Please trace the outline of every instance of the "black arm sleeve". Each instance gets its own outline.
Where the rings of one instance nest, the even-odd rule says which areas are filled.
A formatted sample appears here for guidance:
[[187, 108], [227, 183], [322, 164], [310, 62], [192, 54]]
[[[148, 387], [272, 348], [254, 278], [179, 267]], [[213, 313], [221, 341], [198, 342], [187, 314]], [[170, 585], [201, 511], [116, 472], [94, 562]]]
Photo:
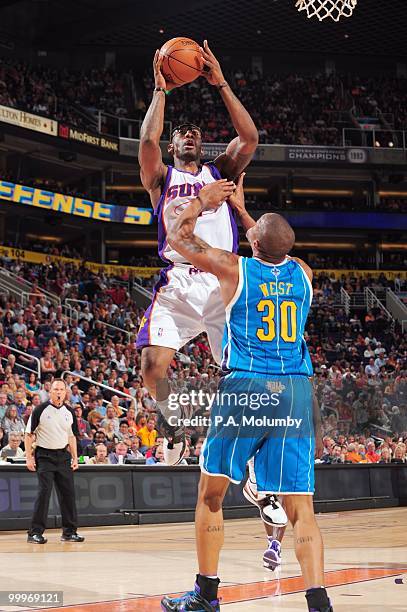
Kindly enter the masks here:
[[35, 431], [39, 425], [41, 416], [43, 412], [48, 405], [48, 404], [49, 403], [45, 402], [38, 406], [34, 409], [31, 415], [31, 433], [35, 433]]
[[79, 432], [76, 415], [74, 411], [74, 410], [67, 406], [65, 407], [71, 412], [73, 419], [72, 426], [72, 430], [73, 434], [77, 439], [79, 436]]

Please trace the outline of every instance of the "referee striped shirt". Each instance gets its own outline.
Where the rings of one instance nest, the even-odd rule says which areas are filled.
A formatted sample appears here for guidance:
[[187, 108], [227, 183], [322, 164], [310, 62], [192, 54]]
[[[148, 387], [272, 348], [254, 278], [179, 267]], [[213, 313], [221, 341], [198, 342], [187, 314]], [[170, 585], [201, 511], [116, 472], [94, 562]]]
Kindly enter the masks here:
[[36, 445], [50, 450], [63, 449], [68, 445], [69, 437], [73, 435], [78, 436], [79, 434], [76, 417], [72, 409], [65, 405], [58, 407], [48, 401], [41, 404], [34, 409], [27, 423], [26, 429], [26, 433], [35, 433], [36, 437]]

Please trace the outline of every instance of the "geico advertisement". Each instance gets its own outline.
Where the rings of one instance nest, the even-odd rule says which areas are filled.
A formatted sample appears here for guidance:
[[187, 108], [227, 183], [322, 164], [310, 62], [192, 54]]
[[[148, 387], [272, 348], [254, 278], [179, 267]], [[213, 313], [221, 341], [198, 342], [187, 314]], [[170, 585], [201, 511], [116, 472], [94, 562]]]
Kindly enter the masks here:
[[149, 225], [153, 222], [153, 213], [150, 209], [131, 206], [122, 206], [91, 201], [83, 198], [56, 193], [49, 191], [5, 181], [0, 181], [0, 198], [16, 204], [29, 205], [34, 207], [56, 212], [60, 212], [99, 221], [124, 223], [128, 224]]
[[[200, 473], [198, 469], [189, 468], [185, 471], [177, 472], [157, 470], [153, 467], [150, 471], [125, 470], [116, 467], [99, 473], [100, 467], [86, 473], [79, 469], [74, 476], [76, 502], [79, 514], [104, 514], [113, 513], [122, 508], [134, 508], [138, 511], [180, 509], [191, 510], [195, 508]], [[0, 519], [16, 516], [25, 517], [31, 516], [38, 491], [37, 475], [23, 471], [7, 475], [7, 468], [0, 472]], [[240, 486], [231, 485], [225, 498], [225, 507], [243, 506], [247, 504], [242, 494]], [[59, 506], [55, 492], [51, 495], [50, 515], [59, 514]]]

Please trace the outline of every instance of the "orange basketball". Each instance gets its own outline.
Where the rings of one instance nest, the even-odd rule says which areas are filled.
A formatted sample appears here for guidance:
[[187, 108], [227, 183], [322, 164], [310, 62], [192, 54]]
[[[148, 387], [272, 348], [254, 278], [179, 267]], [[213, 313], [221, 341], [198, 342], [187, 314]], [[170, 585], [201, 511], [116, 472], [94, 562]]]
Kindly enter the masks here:
[[204, 66], [199, 46], [194, 40], [183, 37], [176, 37], [166, 42], [160, 50], [160, 53], [163, 57], [162, 68], [162, 72], [167, 83], [176, 85], [180, 85], [191, 82], [201, 75]]

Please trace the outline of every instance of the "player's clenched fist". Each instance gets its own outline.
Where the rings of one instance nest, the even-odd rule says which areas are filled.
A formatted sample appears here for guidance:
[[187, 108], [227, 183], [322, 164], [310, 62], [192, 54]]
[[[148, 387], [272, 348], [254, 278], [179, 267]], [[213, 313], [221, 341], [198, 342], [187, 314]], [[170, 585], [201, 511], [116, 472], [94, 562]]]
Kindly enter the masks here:
[[201, 202], [202, 210], [217, 208], [232, 195], [236, 187], [235, 183], [226, 179], [222, 179], [206, 185], [200, 190], [198, 198]]

